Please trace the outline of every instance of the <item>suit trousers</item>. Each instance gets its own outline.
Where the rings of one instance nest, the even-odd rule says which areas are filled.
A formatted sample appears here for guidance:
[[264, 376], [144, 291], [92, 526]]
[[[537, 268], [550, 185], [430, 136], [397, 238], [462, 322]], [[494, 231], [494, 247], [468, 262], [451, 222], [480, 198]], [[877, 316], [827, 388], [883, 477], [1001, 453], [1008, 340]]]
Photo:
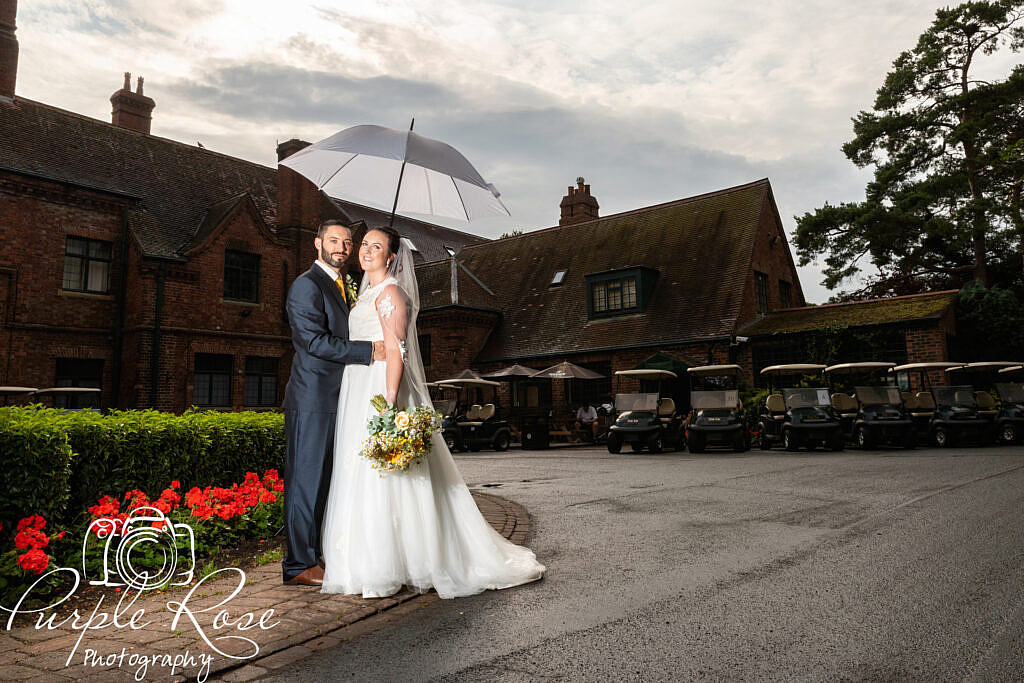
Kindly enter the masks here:
[[285, 424], [287, 447], [285, 474], [286, 486], [284, 508], [286, 543], [286, 556], [282, 566], [284, 580], [292, 579], [306, 569], [317, 564], [322, 555], [322, 526], [333, 466], [336, 413], [291, 411], [285, 411]]

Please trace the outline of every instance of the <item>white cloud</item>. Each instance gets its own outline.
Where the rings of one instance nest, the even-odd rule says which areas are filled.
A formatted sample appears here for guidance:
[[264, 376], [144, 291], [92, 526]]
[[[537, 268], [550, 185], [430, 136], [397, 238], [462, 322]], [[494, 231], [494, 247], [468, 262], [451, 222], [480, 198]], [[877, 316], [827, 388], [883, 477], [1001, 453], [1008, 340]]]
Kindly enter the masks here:
[[[588, 177], [605, 215], [770, 176], [786, 229], [794, 229], [792, 217], [822, 204], [861, 198], [866, 176], [843, 157], [838, 147], [851, 136], [850, 116], [868, 107], [895, 55], [912, 46], [940, 3], [911, 1], [710, 3], [687, 0], [567, 2], [528, 0], [359, 0], [283, 3], [276, 0], [190, 0], [158, 4], [147, 0], [41, 0], [19, 6], [19, 94], [102, 119], [109, 118], [109, 98], [126, 70], [146, 77], [146, 93], [157, 100], [153, 132], [271, 165], [276, 141], [293, 137], [316, 140], [351, 124], [371, 122], [403, 128], [415, 114], [419, 132], [453, 143], [501, 190], [519, 225], [540, 228], [556, 222], [558, 200], [578, 174]], [[805, 293], [815, 302], [828, 298], [815, 267], [801, 270]], [[999, 55], [992, 69], [1005, 71], [1013, 56]]]

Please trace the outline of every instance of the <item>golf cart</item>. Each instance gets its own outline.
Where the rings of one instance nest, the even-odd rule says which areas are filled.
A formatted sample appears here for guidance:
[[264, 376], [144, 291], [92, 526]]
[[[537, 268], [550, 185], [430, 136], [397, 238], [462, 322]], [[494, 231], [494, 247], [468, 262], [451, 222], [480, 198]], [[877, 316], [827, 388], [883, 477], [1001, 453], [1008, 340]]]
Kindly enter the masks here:
[[1000, 425], [1000, 438], [1005, 443], [1024, 443], [1024, 429], [1019, 422], [1014, 422], [1010, 418], [1024, 419], [1024, 383], [1011, 381], [1011, 377], [1024, 375], [1024, 365], [1017, 364], [1012, 366], [1001, 368], [998, 372], [998, 379], [994, 386], [1000, 401], [1000, 415], [1005, 415], [1007, 419]]
[[968, 385], [948, 386], [930, 386], [928, 371], [946, 371], [962, 364], [946, 362], [929, 362], [903, 365], [891, 368], [891, 374], [918, 372], [921, 386], [926, 389], [913, 395], [904, 394], [904, 402], [910, 412], [919, 436], [929, 440], [942, 449], [964, 440], [972, 441], [986, 445], [993, 442], [995, 435], [992, 423], [978, 413], [978, 403], [973, 387]]
[[624, 443], [628, 443], [634, 452], [640, 452], [646, 447], [653, 453], [659, 453], [665, 446], [680, 450], [683, 444], [683, 418], [676, 413], [674, 401], [669, 397], [661, 397], [660, 385], [663, 380], [677, 378], [676, 374], [670, 371], [653, 369], [615, 371], [616, 382], [624, 378], [658, 383], [658, 392], [616, 393], [614, 407], [616, 415], [607, 437], [607, 448], [610, 453], [619, 453]]
[[[893, 384], [888, 372], [895, 364], [884, 362], [861, 362], [834, 365], [824, 369], [833, 392], [831, 396], [832, 406], [839, 415], [844, 439], [862, 449], [870, 449], [882, 444], [914, 449], [917, 443], [917, 435], [912, 419], [904, 407], [899, 389]], [[838, 387], [844, 389], [846, 393], [834, 390]]]
[[483, 448], [492, 448], [497, 451], [504, 451], [508, 449], [511, 439], [510, 432], [507, 420], [497, 418], [495, 403], [473, 404], [468, 407], [462, 402], [462, 392], [473, 388], [498, 387], [501, 383], [480, 379], [448, 379], [435, 383], [440, 387], [450, 387], [458, 391], [454, 409], [442, 420], [442, 433], [451, 452], [470, 450], [475, 453]]
[[[818, 446], [827, 447], [834, 451], [842, 450], [844, 445], [839, 416], [833, 408], [828, 389], [817, 382], [826, 366], [817, 364], [789, 364], [765, 367], [760, 373], [769, 380], [769, 395], [761, 412], [758, 427], [760, 449], [765, 450], [780, 444], [788, 451], [794, 451], [802, 446], [812, 449]], [[816, 386], [798, 386], [801, 382], [808, 383]]]
[[975, 390], [975, 396], [978, 406], [978, 414], [990, 422], [997, 441], [1009, 444], [1018, 443], [1024, 436], [1024, 410], [1021, 405], [1024, 401], [1021, 385], [1005, 381], [1008, 375], [999, 373], [1006, 368], [1012, 370], [1022, 365], [1018, 362], [997, 361], [993, 362], [974, 362], [948, 369], [947, 374], [958, 381], [967, 381]]
[[685, 422], [685, 437], [688, 450], [692, 453], [701, 453], [709, 446], [718, 446], [730, 448], [735, 452], [747, 451], [750, 446], [750, 435], [745, 423], [743, 409], [738, 393], [738, 381], [742, 371], [739, 365], [710, 365], [687, 368], [691, 391], [691, 411]]

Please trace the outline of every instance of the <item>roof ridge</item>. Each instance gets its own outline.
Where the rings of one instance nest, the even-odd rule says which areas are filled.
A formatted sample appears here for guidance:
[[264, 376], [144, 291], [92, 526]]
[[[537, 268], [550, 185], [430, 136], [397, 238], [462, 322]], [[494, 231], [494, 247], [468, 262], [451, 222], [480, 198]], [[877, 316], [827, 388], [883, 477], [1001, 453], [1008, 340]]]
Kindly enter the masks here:
[[[615, 218], [642, 213], [647, 211], [681, 205], [695, 201], [701, 200], [736, 192], [761, 184], [770, 185], [770, 178], [766, 177], [754, 181], [731, 187], [669, 201], [594, 218], [589, 220], [571, 224], [567, 226], [556, 225], [529, 231], [525, 231], [521, 234], [490, 240], [494, 242], [505, 240], [517, 239], [548, 232], [554, 230], [591, 224]], [[469, 247], [478, 245], [467, 245], [464, 249]]]
[[15, 97], [15, 103], [24, 102], [76, 118], [120, 132], [140, 136], [164, 143], [180, 146], [185, 149], [224, 158], [232, 161], [254, 166], [262, 170], [276, 172], [275, 168], [217, 151], [193, 145], [169, 138], [149, 133], [145, 133], [131, 129], [118, 126], [96, 118], [37, 101], [22, 97]]
[[806, 306], [802, 307], [793, 307], [772, 311], [773, 315], [775, 313], [806, 310], [809, 309], [818, 310], [825, 308], [872, 303], [882, 301], [890, 301], [908, 299], [918, 297], [934, 296], [944, 294], [958, 293], [960, 289], [949, 289], [947, 290], [942, 290], [890, 297], [877, 297], [869, 299], [860, 299], [851, 301], [830, 303]]

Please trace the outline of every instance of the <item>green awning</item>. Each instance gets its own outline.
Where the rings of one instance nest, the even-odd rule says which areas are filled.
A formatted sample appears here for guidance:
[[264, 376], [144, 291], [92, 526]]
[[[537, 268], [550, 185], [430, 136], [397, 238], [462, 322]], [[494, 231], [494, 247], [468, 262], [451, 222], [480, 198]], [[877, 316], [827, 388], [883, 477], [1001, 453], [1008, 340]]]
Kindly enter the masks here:
[[673, 372], [680, 378], [685, 378], [689, 366], [681, 360], [675, 358], [659, 352], [653, 355], [637, 365], [634, 369], [650, 369], [665, 370]]

